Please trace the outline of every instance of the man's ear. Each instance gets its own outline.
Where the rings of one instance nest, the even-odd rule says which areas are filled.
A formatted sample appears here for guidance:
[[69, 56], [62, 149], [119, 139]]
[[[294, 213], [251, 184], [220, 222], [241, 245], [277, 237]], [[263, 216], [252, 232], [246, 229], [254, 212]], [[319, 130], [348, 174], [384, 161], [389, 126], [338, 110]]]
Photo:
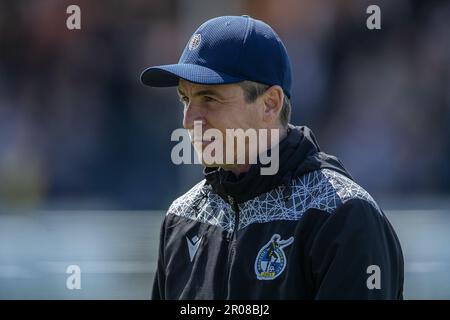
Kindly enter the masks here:
[[263, 96], [264, 107], [264, 111], [263, 118], [265, 122], [273, 122], [277, 120], [281, 111], [283, 103], [284, 97], [284, 93], [282, 88], [278, 85], [274, 85], [266, 90]]

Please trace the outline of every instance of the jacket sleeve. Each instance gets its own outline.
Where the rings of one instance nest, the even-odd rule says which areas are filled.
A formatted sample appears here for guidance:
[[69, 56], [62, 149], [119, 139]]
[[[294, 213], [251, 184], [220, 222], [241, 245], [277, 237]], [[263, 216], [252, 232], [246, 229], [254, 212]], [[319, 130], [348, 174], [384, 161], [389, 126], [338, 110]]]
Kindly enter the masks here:
[[160, 234], [160, 239], [159, 244], [158, 257], [157, 266], [154, 279], [151, 300], [165, 300], [165, 272], [164, 253], [165, 225], [166, 217], [161, 225]]
[[326, 219], [314, 237], [309, 254], [315, 294], [315, 299], [402, 299], [403, 283], [403, 257], [399, 241], [392, 227], [384, 214], [371, 203], [360, 199], [352, 199], [341, 205], [332, 213]]

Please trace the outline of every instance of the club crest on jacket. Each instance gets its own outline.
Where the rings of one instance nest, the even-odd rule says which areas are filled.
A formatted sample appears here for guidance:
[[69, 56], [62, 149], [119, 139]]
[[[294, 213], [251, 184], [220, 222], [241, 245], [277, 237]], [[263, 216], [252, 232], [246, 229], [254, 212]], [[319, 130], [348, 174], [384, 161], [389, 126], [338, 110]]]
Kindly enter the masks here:
[[268, 242], [260, 249], [256, 258], [255, 265], [255, 272], [258, 280], [272, 280], [278, 277], [284, 270], [286, 266], [287, 259], [285, 254], [283, 248], [290, 245], [294, 240], [293, 236], [286, 240], [281, 240], [281, 236], [278, 234], [274, 234]]

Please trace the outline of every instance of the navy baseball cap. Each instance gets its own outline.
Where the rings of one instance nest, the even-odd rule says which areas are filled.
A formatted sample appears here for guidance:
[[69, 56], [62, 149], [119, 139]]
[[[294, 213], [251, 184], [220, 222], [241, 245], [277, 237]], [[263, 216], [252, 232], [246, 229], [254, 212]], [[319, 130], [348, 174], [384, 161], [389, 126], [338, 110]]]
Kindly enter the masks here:
[[146, 85], [157, 87], [164, 87], [177, 86], [180, 78], [197, 84], [225, 84], [236, 83], [248, 80], [270, 85], [279, 85], [289, 98], [291, 94], [291, 72], [290, 61], [285, 47], [278, 35], [268, 24], [245, 15], [243, 16], [224, 16], [211, 19], [202, 24], [190, 38], [177, 64], [162, 65], [147, 68], [141, 75], [141, 81]]

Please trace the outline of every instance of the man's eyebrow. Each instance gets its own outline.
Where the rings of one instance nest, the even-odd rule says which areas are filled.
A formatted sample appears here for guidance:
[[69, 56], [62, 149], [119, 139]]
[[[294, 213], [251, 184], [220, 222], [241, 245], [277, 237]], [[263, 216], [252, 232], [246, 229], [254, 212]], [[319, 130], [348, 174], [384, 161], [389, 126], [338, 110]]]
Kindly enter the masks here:
[[207, 95], [219, 97], [222, 97], [221, 94], [214, 90], [208, 89], [204, 89], [206, 90], [201, 90], [195, 93], [194, 95], [197, 96], [202, 96]]
[[[205, 90], [201, 90], [195, 93], [194, 92], [194, 96], [202, 96], [206, 95], [215, 96], [219, 98], [223, 98], [223, 96], [221, 94], [214, 90], [208, 89], [203, 89]], [[178, 88], [178, 94], [182, 96], [186, 96], [186, 95], [182, 90]]]

